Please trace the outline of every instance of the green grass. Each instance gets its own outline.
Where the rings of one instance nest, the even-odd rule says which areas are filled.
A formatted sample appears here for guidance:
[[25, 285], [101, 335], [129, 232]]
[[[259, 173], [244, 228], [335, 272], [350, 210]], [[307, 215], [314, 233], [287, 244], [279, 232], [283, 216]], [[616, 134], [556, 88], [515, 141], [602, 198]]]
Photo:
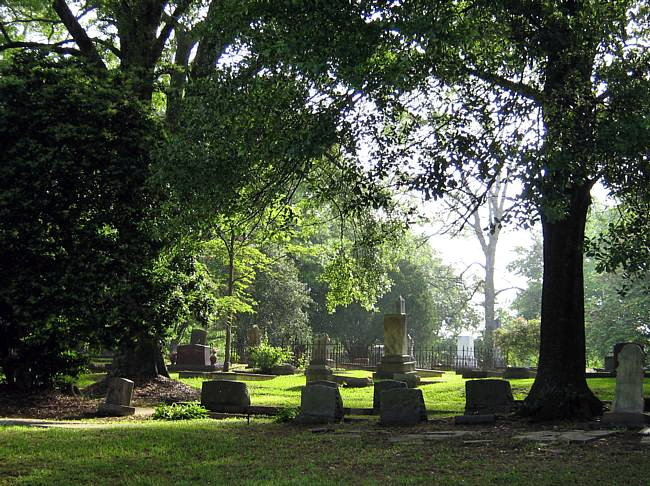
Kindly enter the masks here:
[[[650, 474], [650, 462], [634, 434], [620, 434], [615, 443], [603, 441], [582, 446], [567, 444], [542, 447], [537, 444], [513, 439], [508, 431], [497, 429], [474, 429], [477, 435], [460, 439], [414, 444], [395, 444], [388, 441], [389, 434], [412, 433], [412, 428], [387, 430], [373, 425], [339, 425], [334, 433], [315, 434], [307, 427], [271, 423], [267, 420], [253, 419], [249, 426], [244, 419], [224, 421], [198, 420], [183, 422], [145, 422], [100, 429], [39, 429], [14, 427], [0, 428], [0, 485], [50, 485], [54, 484], [123, 485], [197, 484], [226, 485], [345, 485], [428, 484], [445, 485], [468, 484], [558, 485], [563, 484], [594, 485], [618, 485], [623, 477], [626, 485], [645, 485]], [[488, 442], [466, 442], [469, 438]]]
[[[449, 422], [434, 422], [414, 428], [381, 428], [373, 422], [335, 425], [330, 433], [312, 433], [312, 427], [273, 423], [268, 419], [253, 417], [248, 425], [245, 419], [211, 420], [193, 420], [177, 422], [137, 421], [101, 424], [103, 428], [73, 429], [41, 429], [22, 427], [0, 427], [0, 485], [47, 485], [58, 484], [119, 485], [200, 484], [233, 485], [335, 485], [434, 484], [438, 485], [475, 484], [550, 485], [567, 484], [590, 485], [619, 485], [623, 477], [625, 485], [646, 485], [650, 476], [650, 462], [637, 434], [630, 432], [584, 445], [570, 444], [543, 445], [512, 439], [521, 429], [499, 425], [472, 428], [474, 435], [457, 439], [411, 444], [389, 442], [390, 435], [455, 427]], [[269, 381], [247, 382], [254, 404], [294, 406], [299, 404], [301, 387], [305, 381], [304, 375], [277, 377]], [[444, 382], [422, 386], [429, 410], [461, 411], [464, 406], [464, 379], [453, 373], [445, 373]], [[370, 407], [372, 402], [372, 387], [360, 389], [341, 388], [345, 406]], [[591, 379], [589, 384], [601, 399], [610, 400], [614, 397], [615, 379]], [[511, 380], [515, 398], [524, 398], [534, 380]], [[199, 388], [201, 379], [181, 380]], [[364, 371], [349, 371], [352, 376], [368, 376]], [[91, 382], [96, 375], [83, 377], [82, 383]]]
[[[303, 374], [290, 376], [279, 376], [269, 381], [246, 381], [253, 405], [282, 406], [300, 406], [300, 388], [305, 385], [305, 378]], [[421, 386], [428, 412], [439, 412], [441, 416], [459, 413], [464, 410], [465, 402], [465, 379], [452, 372], [446, 372], [442, 378], [436, 379], [443, 382]], [[363, 408], [371, 408], [373, 399], [373, 387], [359, 388], [350, 388], [340, 387], [343, 402], [345, 407]], [[601, 400], [610, 401], [614, 399], [615, 391], [615, 378], [595, 378], [588, 381], [589, 386]], [[527, 396], [534, 379], [516, 379], [510, 381], [515, 399], [522, 400]], [[336, 374], [360, 377], [371, 376], [370, 372], [356, 370], [354, 371], [337, 371]], [[182, 382], [200, 389], [203, 379], [181, 379]], [[646, 380], [644, 387], [645, 394], [650, 396], [650, 380]]]

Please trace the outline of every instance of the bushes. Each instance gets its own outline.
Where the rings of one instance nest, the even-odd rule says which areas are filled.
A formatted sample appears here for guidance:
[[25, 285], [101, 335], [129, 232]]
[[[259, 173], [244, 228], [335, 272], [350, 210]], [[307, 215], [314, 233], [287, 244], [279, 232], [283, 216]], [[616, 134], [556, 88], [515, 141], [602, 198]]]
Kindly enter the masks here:
[[155, 420], [185, 420], [203, 418], [207, 418], [209, 411], [197, 402], [189, 402], [187, 403], [176, 403], [169, 405], [164, 404], [160, 405], [156, 408], [152, 417]]
[[291, 351], [278, 347], [271, 346], [267, 344], [263, 343], [258, 346], [251, 349], [249, 359], [249, 365], [256, 368], [260, 368], [264, 371], [268, 371], [275, 366], [286, 362], [290, 362], [293, 358]]

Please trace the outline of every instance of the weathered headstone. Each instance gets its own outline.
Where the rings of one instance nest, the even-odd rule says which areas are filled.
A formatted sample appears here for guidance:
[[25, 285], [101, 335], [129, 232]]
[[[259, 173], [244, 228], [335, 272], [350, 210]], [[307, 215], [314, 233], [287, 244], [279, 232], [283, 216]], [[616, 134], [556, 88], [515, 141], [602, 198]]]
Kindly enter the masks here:
[[415, 362], [408, 353], [407, 320], [405, 305], [405, 300], [400, 296], [397, 302], [396, 308], [397, 314], [386, 314], [384, 317], [384, 353], [374, 375], [375, 379], [393, 379], [395, 373], [400, 374], [415, 373]]
[[420, 389], [401, 388], [395, 388], [381, 392], [380, 409], [380, 423], [384, 425], [415, 425], [419, 423], [427, 421], [426, 409], [422, 392]]
[[215, 411], [219, 411], [225, 408], [238, 407], [243, 411], [250, 406], [250, 397], [246, 383], [226, 380], [212, 380], [202, 382], [201, 401], [202, 405], [209, 410]]
[[190, 344], [177, 345], [176, 352], [175, 362], [169, 370], [176, 371], [211, 371], [215, 369], [215, 365], [213, 365], [210, 357], [212, 352], [211, 348], [207, 344], [207, 331], [202, 329], [193, 329], [191, 335]]
[[135, 412], [135, 407], [130, 406], [134, 385], [133, 381], [124, 378], [112, 377], [109, 381], [105, 402], [100, 404], [98, 410], [98, 415], [111, 416], [120, 416], [133, 415]]
[[389, 380], [383, 380], [374, 383], [373, 400], [373, 409], [379, 410], [381, 405], [381, 396], [382, 392], [393, 389], [402, 389], [407, 388], [407, 384], [403, 381]]
[[190, 342], [190, 344], [207, 345], [207, 331], [203, 329], [193, 329], [191, 333]]
[[488, 414], [507, 414], [514, 410], [515, 405], [511, 390], [510, 384], [507, 380], [491, 379], [481, 379], [477, 380], [469, 380], [465, 382], [466, 390], [466, 400], [465, 415]]
[[340, 422], [343, 418], [343, 405], [340, 393], [337, 384], [329, 382], [332, 384], [309, 384], [301, 389], [301, 412], [297, 418], [297, 422], [309, 424]]
[[248, 347], [255, 347], [260, 346], [261, 342], [262, 333], [259, 327], [255, 324], [248, 330], [247, 335]]
[[310, 363], [305, 372], [306, 380], [308, 384], [320, 380], [333, 381], [333, 374], [332, 370], [328, 365], [328, 347], [330, 340], [328, 335], [324, 334], [314, 338], [311, 358]]
[[643, 426], [646, 422], [646, 417], [643, 413], [644, 408], [643, 387], [645, 354], [640, 345], [633, 343], [628, 343], [621, 347], [617, 357], [618, 365], [616, 372], [616, 393], [612, 412], [604, 414], [602, 421], [607, 423], [630, 426]]

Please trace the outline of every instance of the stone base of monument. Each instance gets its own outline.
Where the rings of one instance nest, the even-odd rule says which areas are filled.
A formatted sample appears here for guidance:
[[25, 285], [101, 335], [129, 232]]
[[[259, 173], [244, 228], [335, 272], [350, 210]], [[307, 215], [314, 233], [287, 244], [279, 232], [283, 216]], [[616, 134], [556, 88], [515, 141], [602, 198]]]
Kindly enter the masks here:
[[608, 412], [602, 415], [601, 423], [614, 426], [629, 427], [643, 427], [650, 422], [650, 415], [644, 413], [628, 412]]
[[310, 383], [318, 381], [334, 381], [334, 377], [332, 369], [326, 365], [312, 365], [314, 364], [308, 366], [305, 372], [306, 379], [307, 383]]
[[135, 414], [135, 407], [130, 406], [113, 404], [107, 403], [101, 403], [98, 408], [97, 415], [107, 417], [129, 416]]
[[378, 379], [396, 379], [394, 375], [405, 375], [409, 374], [413, 375], [417, 374], [415, 370], [416, 362], [412, 360], [409, 355], [385, 355], [377, 366], [376, 371], [373, 375], [373, 378]]

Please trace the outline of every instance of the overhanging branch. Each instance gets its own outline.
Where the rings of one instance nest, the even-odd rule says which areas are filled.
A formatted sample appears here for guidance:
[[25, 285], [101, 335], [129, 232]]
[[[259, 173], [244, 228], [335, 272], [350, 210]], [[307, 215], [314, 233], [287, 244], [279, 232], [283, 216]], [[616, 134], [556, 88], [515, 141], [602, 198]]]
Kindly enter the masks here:
[[64, 0], [54, 0], [53, 7], [68, 31], [78, 46], [81, 53], [84, 56], [93, 64], [106, 69], [105, 65], [98, 53], [93, 42], [69, 8]]

